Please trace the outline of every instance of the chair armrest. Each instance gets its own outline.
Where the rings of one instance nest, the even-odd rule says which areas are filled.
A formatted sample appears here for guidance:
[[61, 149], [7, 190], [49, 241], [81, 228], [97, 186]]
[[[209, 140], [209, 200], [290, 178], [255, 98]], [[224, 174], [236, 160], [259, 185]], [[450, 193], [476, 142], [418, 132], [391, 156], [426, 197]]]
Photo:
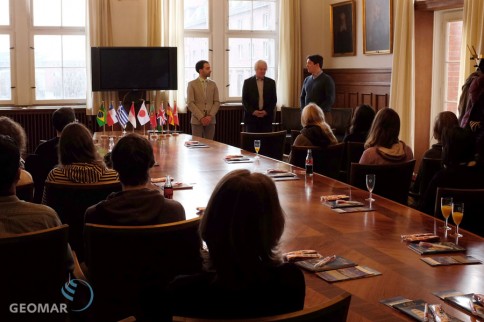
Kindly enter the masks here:
[[75, 251], [72, 251], [72, 254], [74, 262], [74, 273], [73, 271], [74, 276], [76, 279], [80, 279], [86, 281], [88, 281], [84, 272], [85, 269], [86, 271], [86, 267], [83, 265], [85, 267], [84, 270], [82, 268], [77, 257], [77, 255]]

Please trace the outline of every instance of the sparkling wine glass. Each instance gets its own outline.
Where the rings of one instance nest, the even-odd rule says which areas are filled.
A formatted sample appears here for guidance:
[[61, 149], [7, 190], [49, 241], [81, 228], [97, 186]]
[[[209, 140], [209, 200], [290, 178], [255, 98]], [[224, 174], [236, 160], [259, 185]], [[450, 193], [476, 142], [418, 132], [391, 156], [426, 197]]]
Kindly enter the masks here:
[[456, 225], [456, 231], [454, 236], [457, 237], [463, 237], [463, 235], [459, 233], [459, 226], [463, 218], [464, 210], [464, 203], [453, 203], [452, 206], [452, 216], [453, 220]]
[[375, 174], [367, 174], [366, 177], [366, 185], [369, 192], [369, 198], [365, 200], [372, 202], [376, 200], [372, 198], [372, 192], [375, 186], [375, 182], [376, 178]]
[[259, 152], [261, 145], [261, 141], [259, 140], [254, 140], [254, 148], [256, 153], [256, 157], [254, 158], [258, 159], [259, 157]]
[[452, 229], [448, 226], [448, 219], [450, 216], [452, 212], [453, 197], [442, 197], [441, 200], [441, 210], [442, 214], [445, 219], [445, 224], [442, 228], [447, 231]]

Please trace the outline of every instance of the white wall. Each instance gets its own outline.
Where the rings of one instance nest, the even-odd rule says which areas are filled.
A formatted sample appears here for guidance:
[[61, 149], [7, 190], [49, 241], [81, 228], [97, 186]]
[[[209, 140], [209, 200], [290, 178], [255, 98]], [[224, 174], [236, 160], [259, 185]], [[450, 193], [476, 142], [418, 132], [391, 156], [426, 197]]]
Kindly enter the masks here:
[[305, 67], [307, 55], [319, 53], [324, 57], [324, 68], [392, 68], [392, 54], [376, 55], [363, 55], [363, 0], [355, 0], [356, 10], [356, 25], [357, 45], [356, 56], [336, 57], [332, 57], [331, 43], [332, 41], [330, 25], [330, 4], [343, 2], [340, 0], [301, 0], [301, 11], [302, 17], [301, 21], [302, 27], [302, 68]]

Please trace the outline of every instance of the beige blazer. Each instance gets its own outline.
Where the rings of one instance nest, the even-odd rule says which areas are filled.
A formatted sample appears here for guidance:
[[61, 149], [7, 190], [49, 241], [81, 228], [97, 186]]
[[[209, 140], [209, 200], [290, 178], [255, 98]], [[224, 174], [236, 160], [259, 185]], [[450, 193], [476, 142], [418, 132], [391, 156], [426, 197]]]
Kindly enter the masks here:
[[209, 79], [207, 79], [206, 96], [203, 90], [202, 82], [198, 79], [193, 80], [188, 83], [187, 92], [187, 99], [188, 109], [192, 112], [191, 120], [191, 124], [201, 124], [200, 119], [207, 115], [212, 116], [211, 124], [215, 124], [216, 120], [215, 116], [219, 109], [220, 105], [218, 89], [216, 83]]

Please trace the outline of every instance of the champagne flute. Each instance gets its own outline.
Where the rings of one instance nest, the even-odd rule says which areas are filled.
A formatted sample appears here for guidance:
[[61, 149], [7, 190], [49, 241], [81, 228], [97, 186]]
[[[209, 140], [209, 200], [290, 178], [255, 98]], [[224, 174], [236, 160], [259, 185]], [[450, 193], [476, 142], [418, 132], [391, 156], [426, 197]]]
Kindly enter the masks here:
[[259, 153], [258, 155], [261, 145], [261, 141], [259, 140], [254, 140], [254, 148], [256, 153], [256, 157], [254, 158], [259, 159]]
[[376, 178], [375, 174], [367, 174], [366, 177], [366, 185], [369, 192], [369, 198], [365, 200], [372, 202], [376, 200], [372, 198], [372, 192], [375, 186], [375, 182]]
[[452, 216], [453, 220], [456, 225], [456, 232], [454, 236], [457, 237], [463, 237], [463, 235], [459, 233], [459, 226], [463, 218], [464, 210], [464, 203], [453, 203], [452, 206]]
[[449, 218], [452, 211], [453, 198], [451, 197], [442, 197], [441, 200], [441, 210], [442, 214], [445, 219], [445, 224], [442, 228], [447, 231], [452, 229], [448, 226], [448, 218]]

